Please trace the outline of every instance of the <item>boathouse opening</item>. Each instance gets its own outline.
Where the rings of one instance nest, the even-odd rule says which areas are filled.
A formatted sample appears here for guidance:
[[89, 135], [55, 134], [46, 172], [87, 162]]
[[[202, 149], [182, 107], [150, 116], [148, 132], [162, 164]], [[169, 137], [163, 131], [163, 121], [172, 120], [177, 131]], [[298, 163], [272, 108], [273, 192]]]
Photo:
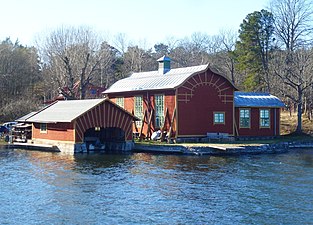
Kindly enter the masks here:
[[90, 151], [120, 151], [124, 149], [122, 147], [125, 143], [125, 131], [120, 128], [114, 127], [102, 128], [104, 127], [94, 127], [86, 130], [84, 134], [84, 141], [86, 145], [87, 150]]

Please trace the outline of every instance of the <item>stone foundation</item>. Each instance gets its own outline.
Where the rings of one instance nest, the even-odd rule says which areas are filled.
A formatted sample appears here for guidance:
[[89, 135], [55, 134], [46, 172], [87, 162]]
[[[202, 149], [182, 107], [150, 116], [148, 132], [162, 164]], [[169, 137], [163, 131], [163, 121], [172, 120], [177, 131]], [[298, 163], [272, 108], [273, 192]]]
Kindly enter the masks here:
[[29, 144], [38, 145], [45, 145], [51, 147], [55, 146], [58, 149], [63, 153], [70, 153], [68, 154], [81, 153], [95, 151], [95, 152], [99, 151], [99, 152], [103, 151], [108, 152], [116, 152], [132, 151], [134, 147], [134, 142], [132, 141], [120, 142], [109, 142], [105, 143], [105, 148], [97, 149], [98, 148], [91, 149], [84, 143], [79, 143], [67, 142], [51, 140], [39, 139], [32, 139]]
[[86, 144], [84, 143], [76, 143], [74, 147], [74, 153], [94, 152], [123, 152], [132, 151], [134, 147], [134, 142], [132, 141], [127, 141], [125, 142], [106, 142], [103, 147], [90, 149], [90, 146], [86, 146]]
[[32, 144], [37, 145], [47, 145], [54, 146], [62, 152], [64, 153], [68, 153], [73, 154], [74, 152], [74, 143], [72, 142], [68, 142], [52, 140], [40, 139], [33, 139], [29, 142]]
[[216, 156], [227, 155], [255, 154], [273, 154], [284, 153], [296, 148], [313, 148], [313, 141], [297, 141], [293, 142], [284, 142], [273, 144], [262, 144], [257, 146], [255, 145], [248, 146], [237, 144], [239, 145], [229, 145], [231, 146], [223, 145], [220, 146], [207, 144], [202, 146], [189, 144], [172, 144], [174, 145], [166, 144], [146, 144], [136, 143], [134, 150], [136, 152], [143, 152], [166, 153], [178, 154], [195, 155], [212, 155]]

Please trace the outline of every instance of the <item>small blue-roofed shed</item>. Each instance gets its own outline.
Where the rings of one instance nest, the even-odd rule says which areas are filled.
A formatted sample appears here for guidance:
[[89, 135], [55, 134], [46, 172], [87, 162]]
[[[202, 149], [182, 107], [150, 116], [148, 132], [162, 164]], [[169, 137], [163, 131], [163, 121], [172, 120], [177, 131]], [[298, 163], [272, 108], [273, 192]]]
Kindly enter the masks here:
[[242, 92], [236, 91], [234, 94], [235, 116], [235, 130], [238, 136], [278, 136], [280, 133], [280, 109], [285, 107], [284, 103], [277, 97], [268, 93], [252, 92]]

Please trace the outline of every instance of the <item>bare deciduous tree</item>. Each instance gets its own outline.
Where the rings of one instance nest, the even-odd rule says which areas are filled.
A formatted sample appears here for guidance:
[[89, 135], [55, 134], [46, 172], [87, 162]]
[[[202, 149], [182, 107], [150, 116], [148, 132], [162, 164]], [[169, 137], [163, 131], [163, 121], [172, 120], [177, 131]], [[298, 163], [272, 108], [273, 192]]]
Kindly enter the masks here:
[[312, 16], [313, 14], [312, 1], [308, 0], [272, 0], [270, 3], [270, 9], [274, 16], [274, 20], [275, 32], [276, 36], [281, 43], [286, 49], [288, 51], [292, 52], [299, 48], [301, 48], [311, 42], [313, 29], [312, 28]]
[[129, 48], [130, 42], [128, 39], [127, 35], [124, 33], [117, 33], [114, 37], [113, 44], [114, 42], [115, 47], [122, 55], [123, 56], [127, 50], [128, 46]]
[[46, 76], [50, 76], [49, 80], [52, 81], [52, 85], [54, 89], [67, 87], [70, 97], [84, 99], [87, 85], [93, 80], [97, 80], [101, 73], [101, 65], [106, 66], [107, 61], [111, 61], [112, 55], [103, 48], [101, 50], [101, 40], [92, 30], [86, 27], [81, 27], [77, 28], [73, 27], [62, 27], [50, 33], [43, 44], [40, 46], [45, 60], [44, 63], [45, 72]]
[[231, 80], [234, 84], [238, 83], [238, 79], [236, 82], [235, 71], [235, 58], [233, 53], [238, 36], [237, 32], [236, 32], [232, 30], [221, 30], [219, 35], [218, 36], [219, 42], [220, 44], [218, 53], [216, 54], [216, 58], [220, 59], [219, 60], [219, 65], [231, 79]]
[[276, 69], [275, 74], [291, 89], [295, 92], [286, 92], [286, 88], [282, 90], [283, 94], [293, 100], [297, 105], [297, 112], [298, 122], [296, 132], [301, 134], [302, 130], [302, 114], [303, 96], [306, 90], [311, 87], [313, 84], [311, 60], [312, 55], [311, 50], [309, 50], [313, 32], [312, 22], [313, 10], [311, 1], [303, 0], [273, 0], [270, 5], [274, 18], [275, 32], [279, 42], [283, 45], [285, 51], [280, 53], [280, 63], [279, 65], [280, 69]]
[[[12, 120], [19, 116], [29, 112], [28, 110], [33, 107], [36, 108], [37, 104], [41, 97], [39, 89], [41, 82], [41, 75], [39, 66], [38, 55], [36, 49], [32, 47], [24, 47], [17, 41], [14, 43], [8, 38], [0, 43], [0, 87], [1, 91], [0, 106], [0, 120]], [[19, 104], [22, 104], [28, 100], [22, 108]]]

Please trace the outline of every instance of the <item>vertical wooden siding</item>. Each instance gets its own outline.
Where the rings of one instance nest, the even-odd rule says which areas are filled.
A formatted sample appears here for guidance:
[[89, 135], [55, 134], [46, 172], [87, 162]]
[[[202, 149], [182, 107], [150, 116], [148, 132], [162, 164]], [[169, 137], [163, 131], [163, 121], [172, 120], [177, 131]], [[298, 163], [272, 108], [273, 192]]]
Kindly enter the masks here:
[[[250, 128], [240, 128], [239, 123], [239, 108], [236, 107], [235, 112], [235, 118], [238, 129], [239, 136], [276, 136], [280, 135], [280, 109], [278, 108], [267, 108], [270, 109], [270, 127], [268, 128], [261, 128], [260, 125], [260, 110], [261, 109], [256, 107], [255, 108], [243, 107], [241, 108], [250, 109]], [[262, 109], [264, 109], [264, 107], [261, 108]], [[275, 131], [276, 128], [276, 133]]]
[[[177, 135], [182, 137], [187, 136], [205, 136], [207, 132], [220, 132], [233, 134], [233, 112], [234, 107], [233, 105], [235, 88], [227, 79], [208, 70], [206, 72], [192, 76], [177, 90], [178, 118], [178, 128]], [[213, 112], [225, 112], [225, 124], [214, 124]]]
[[84, 132], [90, 128], [96, 127], [107, 128], [111, 127], [120, 128], [125, 132], [125, 140], [132, 140], [132, 129], [133, 117], [123, 110], [118, 107], [107, 101], [105, 101], [90, 110], [79, 117], [72, 123], [49, 123], [47, 127], [47, 133], [40, 133], [40, 123], [34, 123], [33, 128], [33, 138], [63, 141], [72, 141], [78, 143], [83, 141], [84, 136]]
[[83, 142], [84, 132], [90, 128], [96, 127], [107, 128], [112, 127], [119, 128], [125, 131], [125, 136], [126, 140], [132, 140], [132, 129], [133, 117], [121, 109], [111, 103], [112, 102], [105, 101], [87, 112], [76, 119], [76, 124], [75, 128], [76, 132], [76, 137], [75, 135], [76, 142]]
[[[170, 122], [173, 115], [174, 110], [176, 106], [175, 97], [175, 90], [158, 90], [156, 91], [141, 91], [143, 92], [138, 91], [129, 93], [109, 94], [109, 98], [113, 101], [115, 101], [117, 97], [124, 97], [124, 109], [131, 113], [135, 112], [134, 111], [134, 96], [143, 96], [143, 115], [146, 110], [147, 112], [146, 122], [147, 122], [150, 117], [150, 113], [155, 111], [155, 95], [160, 94], [164, 94], [164, 115], [166, 116], [166, 121], [164, 129], [168, 131], [170, 126]], [[155, 128], [155, 115], [154, 113], [152, 119], [151, 128], [152, 132], [160, 128]], [[143, 129], [143, 133], [146, 137], [148, 128], [145, 122]], [[176, 126], [172, 127], [173, 133], [177, 132], [175, 127]], [[136, 132], [135, 126], [133, 126], [133, 132]], [[138, 132], [140, 132], [140, 127], [138, 127]], [[175, 119], [174, 124], [175, 126], [176, 121]], [[167, 110], [168, 114], [165, 115]]]

